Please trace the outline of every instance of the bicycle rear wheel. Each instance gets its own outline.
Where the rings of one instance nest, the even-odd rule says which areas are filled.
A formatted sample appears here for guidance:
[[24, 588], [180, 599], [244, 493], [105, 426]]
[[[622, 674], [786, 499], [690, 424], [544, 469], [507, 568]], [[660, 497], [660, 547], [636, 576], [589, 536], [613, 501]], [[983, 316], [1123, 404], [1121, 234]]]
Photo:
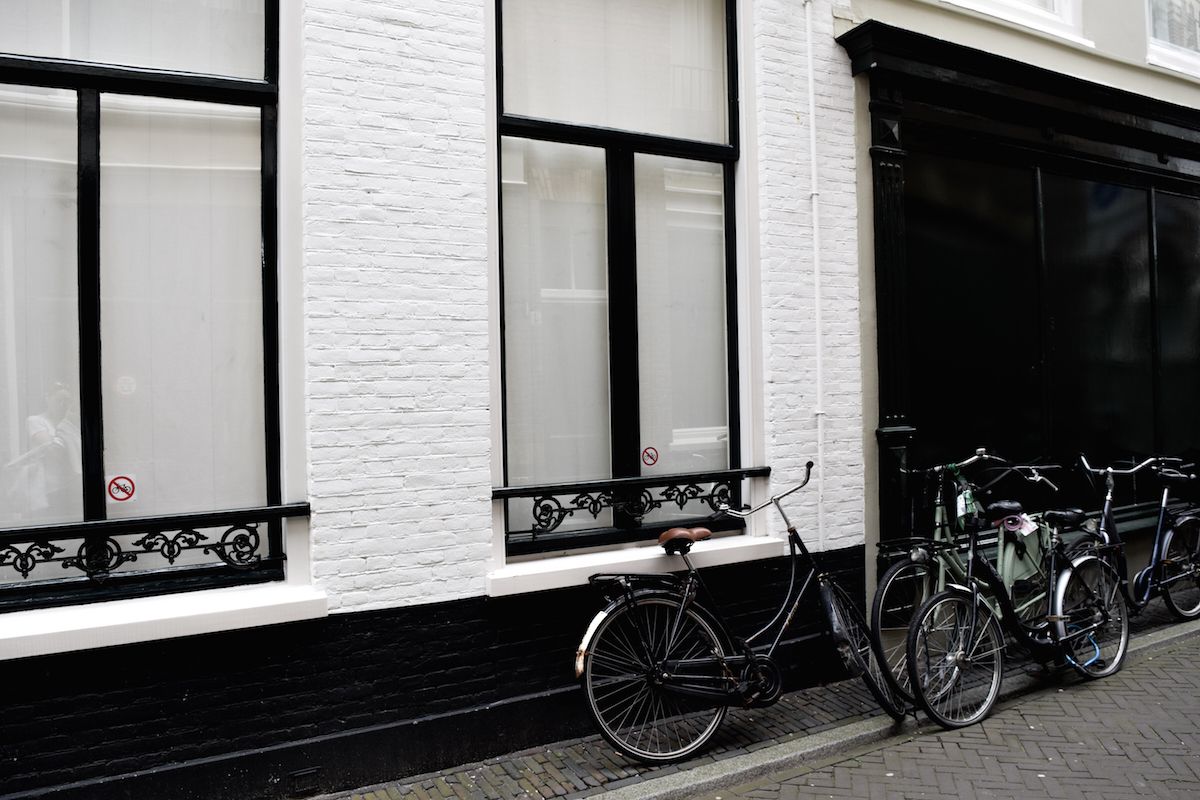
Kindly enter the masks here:
[[845, 591], [837, 584], [823, 579], [821, 586], [821, 594], [824, 602], [835, 644], [844, 664], [851, 673], [862, 678], [869, 691], [885, 712], [898, 721], [903, 719], [905, 714], [905, 701], [896, 694], [886, 675], [887, 669], [864, 617]]
[[872, 603], [871, 630], [878, 644], [885, 671], [885, 676], [895, 693], [907, 703], [915, 703], [910, 684], [907, 667], [907, 640], [909, 628], [913, 618], [929, 597], [933, 594], [935, 577], [934, 568], [928, 563], [905, 560], [893, 564], [881, 577]]
[[1189, 518], [1173, 530], [1164, 561], [1161, 588], [1164, 603], [1170, 612], [1179, 619], [1187, 620], [1200, 617], [1200, 521]]
[[664, 662], [692, 661], [690, 665], [676, 671], [685, 672], [696, 686], [717, 689], [727, 680], [720, 662], [726, 651], [714, 627], [693, 605], [679, 618], [680, 601], [670, 595], [643, 596], [616, 606], [597, 627], [585, 657], [582, 680], [590, 712], [604, 738], [623, 754], [645, 763], [666, 763], [685, 759], [703, 747], [717, 730], [728, 709], [711, 698], [691, 697], [669, 691], [662, 678]]
[[907, 663], [912, 689], [918, 703], [931, 719], [944, 728], [951, 729], [967, 726], [983, 719], [996, 703], [1002, 679], [1004, 636], [993, 612], [982, 602], [977, 603], [971, 595], [952, 590], [938, 593], [929, 599], [913, 620], [907, 644]]
[[1116, 672], [1122, 664], [1126, 654], [1129, 637], [1129, 622], [1126, 604], [1117, 573], [1109, 565], [1097, 558], [1088, 558], [1070, 569], [1060, 578], [1055, 594], [1055, 624], [1057, 636], [1072, 667], [1085, 678], [1101, 678]]

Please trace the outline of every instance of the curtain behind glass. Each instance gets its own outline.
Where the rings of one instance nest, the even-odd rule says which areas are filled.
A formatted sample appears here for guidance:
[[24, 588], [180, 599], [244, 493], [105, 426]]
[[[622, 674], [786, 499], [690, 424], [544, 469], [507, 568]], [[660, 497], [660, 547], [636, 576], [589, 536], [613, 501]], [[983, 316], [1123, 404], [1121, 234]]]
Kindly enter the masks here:
[[656, 464], [642, 467], [643, 474], [686, 473], [727, 469], [729, 441], [725, 280], [725, 240], [723, 171], [719, 164], [644, 155], [635, 157], [640, 415], [641, 448], [653, 448], [660, 454]]
[[264, 427], [259, 110], [191, 102], [103, 95], [101, 122], [101, 271], [105, 460], [106, 476], [124, 475], [136, 481], [135, 501], [108, 504], [109, 516], [139, 516], [255, 506], [266, 504]]
[[76, 95], [72, 92], [0, 85], [0, 528], [82, 520], [81, 449], [78, 392], [79, 368], [76, 243]]
[[172, 70], [262, 79], [264, 75], [264, 0], [0, 0], [0, 52]]
[[504, 113], [719, 143], [728, 143], [725, 2], [721, 0], [509, 0], [503, 4]]
[[611, 477], [608, 362], [608, 299], [606, 259], [605, 158], [602, 149], [508, 138], [503, 140], [502, 193], [503, 208], [505, 364], [508, 483], [515, 485]]

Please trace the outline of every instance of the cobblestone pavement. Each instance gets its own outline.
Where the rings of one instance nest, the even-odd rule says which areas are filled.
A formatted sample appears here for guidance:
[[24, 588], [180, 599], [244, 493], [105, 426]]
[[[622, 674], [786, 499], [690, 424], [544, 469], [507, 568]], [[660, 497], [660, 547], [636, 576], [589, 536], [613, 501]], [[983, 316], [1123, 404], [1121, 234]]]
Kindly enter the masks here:
[[881, 744], [822, 767], [777, 775], [750, 785], [704, 795], [709, 800], [795, 800], [799, 798], [855, 798], [861, 800], [921, 800], [987, 798], [1055, 798], [1059, 800], [1117, 800], [1121, 798], [1200, 798], [1200, 638], [1192, 638], [1173, 647], [1133, 659], [1121, 672], [1100, 681], [1073, 683], [1053, 691], [1027, 696], [1000, 710], [979, 725], [952, 732], [928, 732]]
[[[679, 765], [651, 767], [624, 759], [597, 735], [563, 742], [423, 775], [403, 778], [379, 785], [325, 796], [318, 800], [516, 800], [520, 798], [577, 798], [627, 786], [703, 765], [719, 762], [766, 747], [791, 742], [882, 714], [860, 681], [850, 680], [786, 694], [777, 704], [767, 709], [733, 710], [703, 754]], [[1134, 634], [1170, 625], [1170, 619], [1157, 601], [1142, 615], [1131, 620]], [[1022, 672], [1031, 665], [1011, 650], [1006, 674]]]

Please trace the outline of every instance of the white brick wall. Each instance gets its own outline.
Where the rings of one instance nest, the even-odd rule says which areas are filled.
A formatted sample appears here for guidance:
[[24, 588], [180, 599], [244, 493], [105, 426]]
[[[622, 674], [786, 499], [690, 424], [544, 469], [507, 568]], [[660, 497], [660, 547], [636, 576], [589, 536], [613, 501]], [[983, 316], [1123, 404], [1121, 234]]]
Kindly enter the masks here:
[[333, 609], [364, 609], [481, 595], [491, 546], [486, 132], [484, 1], [307, 0], [304, 12], [304, 91], [303, 200], [309, 486], [314, 579], [328, 591]]
[[[487, 61], [486, 1], [307, 0], [304, 12], [303, 196], [309, 494], [313, 510], [313, 571], [337, 611], [448, 600], [483, 593], [493, 543], [490, 458], [499, 441], [489, 421], [489, 342], [488, 254], [487, 89], [492, 67]], [[761, 252], [766, 456], [780, 483], [798, 478], [805, 460], [816, 457], [815, 360], [802, 2], [761, 0], [741, 4], [754, 52], [741, 67], [754, 99], [742, 169], [756, 169], [760, 218], [739, 220]], [[832, 40], [831, 0], [820, 0], [814, 9], [820, 136], [826, 378], [825, 540], [821, 549], [862, 542], [862, 432], [852, 85], [844, 54]], [[816, 546], [814, 517], [801, 516], [806, 539]]]
[[[802, 477], [804, 461], [817, 458], [816, 337], [814, 318], [812, 222], [804, 6], [793, 0], [759, 0], [753, 25], [757, 162], [758, 203], [761, 219], [758, 233], [763, 307], [765, 452], [776, 486]], [[863, 542], [863, 422], [859, 311], [857, 200], [855, 190], [854, 87], [845, 53], [833, 39], [833, 1], [817, 0], [812, 9], [817, 119], [818, 174], [820, 198], [825, 437], [824, 458], [824, 496], [825, 536], [821, 550], [849, 546]], [[809, 544], [817, 542], [816, 492], [807, 492], [800, 528]]]

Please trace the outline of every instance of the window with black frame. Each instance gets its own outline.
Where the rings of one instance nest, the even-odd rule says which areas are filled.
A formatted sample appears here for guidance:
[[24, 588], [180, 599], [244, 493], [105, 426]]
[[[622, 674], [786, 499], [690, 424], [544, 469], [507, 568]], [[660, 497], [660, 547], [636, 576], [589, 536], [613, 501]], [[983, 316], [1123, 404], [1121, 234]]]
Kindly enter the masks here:
[[281, 519], [306, 509], [281, 505], [277, 383], [275, 144], [277, 109], [277, 4], [260, 0], [18, 2], [6, 3], [0, 34], [0, 461], [0, 608], [33, 606], [280, 578], [282, 574]]
[[722, 500], [738, 492], [746, 470], [738, 470], [735, 262], [733, 227], [733, 170], [738, 156], [735, 39], [733, 6], [721, 0], [499, 0], [501, 97], [500, 150], [506, 487], [493, 494], [506, 502], [508, 553], [545, 551], [645, 538], [672, 524], [704, 517]]

